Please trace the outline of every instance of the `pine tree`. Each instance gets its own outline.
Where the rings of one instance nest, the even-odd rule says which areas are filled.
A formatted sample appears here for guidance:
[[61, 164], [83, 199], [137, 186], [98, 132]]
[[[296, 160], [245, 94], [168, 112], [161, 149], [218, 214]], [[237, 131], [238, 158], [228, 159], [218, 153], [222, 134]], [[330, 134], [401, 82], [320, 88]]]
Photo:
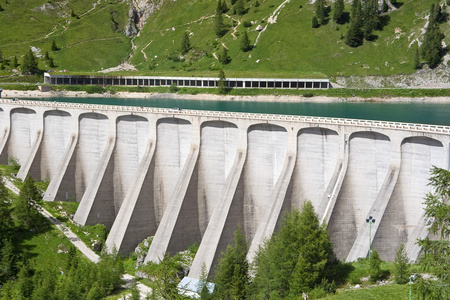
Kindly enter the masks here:
[[335, 1], [334, 10], [333, 19], [335, 23], [339, 24], [343, 24], [345, 20], [344, 19], [344, 0], [337, 0]]
[[218, 4], [216, 10], [216, 14], [221, 13], [226, 13], [228, 10], [228, 8], [226, 4], [226, 0], [223, 0], [223, 2], [220, 0], [218, 2]]
[[237, 1], [238, 0], [231, 0], [231, 5], [235, 5]]
[[394, 265], [394, 278], [396, 283], [399, 284], [404, 284], [408, 282], [409, 274], [410, 276], [409, 269], [409, 259], [408, 259], [404, 244], [402, 243], [398, 249], [397, 248], [396, 255]]
[[228, 246], [225, 252], [223, 253], [216, 271], [215, 280], [216, 285], [213, 297], [220, 299], [245, 299], [249, 282], [249, 265], [246, 258], [248, 247], [246, 240], [240, 225], [234, 233], [234, 238], [232, 244]]
[[56, 45], [55, 39], [54, 41], [53, 39], [51, 47], [51, 51], [55, 51], [59, 50], [57, 46]]
[[1, 172], [0, 174], [0, 247], [1, 245], [1, 240], [11, 238], [11, 231], [13, 227], [13, 221], [11, 216], [10, 205], [8, 197], [8, 192], [3, 182], [3, 178], [1, 176]]
[[317, 19], [320, 25], [324, 25], [326, 22], [326, 16], [325, 5], [324, 0], [316, 0], [316, 4], [315, 11]]
[[22, 72], [25, 73], [30, 74], [34, 74], [38, 72], [39, 71], [38, 66], [38, 62], [34, 54], [31, 49], [30, 49], [28, 53], [24, 56], [22, 66]]
[[388, 12], [389, 8], [388, 4], [387, 4], [386, 0], [383, 0], [382, 7], [382, 12], [384, 13]]
[[3, 56], [1, 49], [0, 50], [0, 62], [3, 62], [4, 61]]
[[238, 0], [235, 7], [236, 13], [236, 14], [240, 15], [244, 15], [246, 11], [245, 12], [245, 8], [244, 5], [243, 0]]
[[225, 94], [227, 91], [227, 87], [225, 74], [223, 70], [220, 70], [219, 73], [219, 77], [217, 87], [218, 85], [219, 93], [221, 94]]
[[14, 56], [12, 60], [11, 66], [12, 68], [16, 68], [18, 67], [18, 63], [17, 56]]
[[0, 262], [0, 283], [3, 283], [10, 279], [16, 272], [16, 259], [15, 250], [11, 240], [5, 238], [1, 241]]
[[422, 56], [424, 60], [431, 68], [435, 68], [440, 62], [443, 54], [442, 47], [442, 41], [445, 35], [440, 31], [439, 26], [436, 22], [430, 22], [426, 30], [424, 37], [424, 41], [421, 47], [422, 51]]
[[215, 17], [215, 30], [216, 36], [220, 38], [221, 37], [225, 34], [226, 30], [225, 31], [225, 26], [223, 22], [223, 18], [221, 13], [217, 13]]
[[244, 33], [241, 39], [240, 47], [243, 52], [247, 52], [247, 51], [251, 50], [250, 40], [249, 39], [246, 31], [244, 31]]
[[415, 48], [414, 59], [414, 69], [419, 69], [421, 65], [420, 64], [420, 60], [419, 47], [417, 47]]
[[184, 34], [182, 38], [181, 45], [181, 52], [183, 55], [187, 53], [190, 49], [191, 48], [189, 36], [188, 36], [187, 32], [184, 32]]
[[228, 55], [228, 49], [226, 47], [222, 47], [221, 53], [219, 55], [219, 61], [223, 64], [228, 64], [230, 61], [230, 57]]
[[49, 55], [48, 51], [45, 51], [44, 58], [47, 60], [49, 60]]
[[358, 0], [354, 0], [353, 3], [350, 24], [346, 37], [346, 44], [351, 47], [357, 47], [363, 44], [363, 33], [361, 28], [362, 24], [361, 2]]
[[320, 25], [316, 16], [313, 16], [312, 19], [312, 28], [316, 28], [320, 27]]
[[24, 182], [23, 186], [15, 203], [14, 213], [20, 225], [26, 229], [28, 229], [35, 225], [39, 218], [39, 214], [32, 203], [37, 200], [39, 196], [37, 189], [34, 184], [34, 181], [30, 175], [28, 175]]
[[279, 231], [259, 249], [255, 263], [256, 274], [252, 286], [252, 297], [260, 299], [265, 298], [271, 295], [276, 295], [281, 298], [287, 297], [296, 299], [313, 288], [324, 280], [326, 281], [337, 262], [325, 225], [320, 225], [318, 218], [310, 201], [306, 201], [301, 212], [294, 210], [284, 216]]
[[362, 29], [364, 37], [367, 41], [373, 40], [374, 36], [372, 35], [373, 31], [379, 28], [380, 20], [379, 22], [378, 9], [378, 1], [376, 0], [364, 0], [363, 17], [364, 20]]
[[377, 250], [373, 250], [372, 253], [369, 263], [369, 269], [370, 281], [372, 282], [376, 282], [382, 278], [381, 261]]

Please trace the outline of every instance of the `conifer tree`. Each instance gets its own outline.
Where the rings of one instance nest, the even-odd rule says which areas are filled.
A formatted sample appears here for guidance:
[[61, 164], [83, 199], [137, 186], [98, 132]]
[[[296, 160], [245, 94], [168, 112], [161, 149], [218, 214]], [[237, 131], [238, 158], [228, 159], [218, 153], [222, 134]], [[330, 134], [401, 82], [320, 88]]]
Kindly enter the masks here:
[[56, 43], [54, 39], [52, 42], [51, 49], [51, 51], [57, 51], [58, 50], [58, 46], [57, 48]]
[[218, 299], [245, 299], [249, 282], [249, 265], [246, 258], [248, 247], [242, 228], [238, 224], [238, 227], [234, 234], [234, 238], [232, 244], [228, 246], [225, 252], [223, 253], [216, 271], [215, 279], [216, 287], [213, 296]]
[[442, 47], [442, 41], [445, 35], [440, 31], [438, 23], [430, 21], [425, 33], [424, 37], [424, 41], [421, 47], [422, 52], [422, 56], [424, 60], [431, 68], [435, 68], [440, 62], [443, 54]]
[[304, 292], [308, 292], [323, 281], [327, 281], [331, 271], [337, 262], [325, 225], [320, 225], [318, 218], [310, 201], [306, 201], [301, 212], [294, 210], [284, 216], [279, 232], [273, 235], [270, 240], [261, 247], [255, 262], [255, 269], [256, 273], [252, 287], [252, 296], [256, 299], [261, 299], [275, 295], [281, 298], [289, 297], [296, 300]]
[[377, 250], [372, 250], [372, 255], [369, 262], [369, 269], [370, 281], [372, 282], [376, 282], [382, 278], [381, 261]]
[[31, 49], [30, 49], [28, 53], [24, 56], [22, 66], [22, 72], [25, 73], [30, 74], [34, 74], [38, 72], [39, 71], [38, 66], [38, 62], [34, 54]]
[[320, 25], [324, 25], [326, 22], [326, 17], [325, 4], [325, 0], [316, 0], [316, 4], [315, 11], [318, 22]]
[[223, 22], [223, 17], [221, 13], [217, 13], [215, 17], [215, 30], [216, 36], [220, 38], [221, 37], [225, 34], [226, 30], [225, 31], [225, 26]]
[[374, 30], [378, 29], [379, 27], [378, 5], [378, 1], [376, 0], [364, 0], [363, 17], [364, 22], [363, 23], [363, 34], [365, 39], [369, 41], [374, 39], [372, 38], [374, 38], [372, 34]]
[[11, 215], [10, 206], [8, 196], [8, 192], [3, 182], [3, 178], [1, 176], [1, 172], [0, 174], [0, 246], [2, 246], [2, 242], [1, 241], [4, 239], [9, 239], [11, 236], [11, 230], [13, 227], [13, 221]]
[[312, 28], [316, 28], [320, 27], [320, 25], [316, 16], [313, 16], [312, 19]]
[[3, 56], [1, 49], [0, 50], [0, 62], [3, 62], [4, 61]]
[[16, 68], [18, 67], [18, 63], [17, 56], [14, 56], [12, 60], [11, 66], [12, 68]]
[[382, 7], [382, 12], [384, 13], [388, 12], [389, 8], [388, 4], [387, 4], [386, 0], [383, 0]]
[[352, 10], [349, 28], [346, 37], [346, 44], [351, 47], [357, 47], [363, 44], [363, 33], [361, 28], [362, 24], [361, 4], [360, 0], [354, 0], [352, 6]]
[[183, 55], [187, 53], [190, 49], [191, 48], [189, 36], [188, 36], [187, 32], [184, 32], [181, 43], [181, 52]]
[[219, 61], [223, 64], [228, 64], [230, 62], [230, 58], [228, 54], [228, 49], [226, 47], [222, 47], [221, 53], [219, 55]]
[[225, 74], [223, 70], [220, 70], [219, 73], [218, 85], [219, 93], [221, 94], [225, 94], [227, 91], [227, 87]]
[[394, 278], [396, 283], [399, 284], [404, 284], [408, 282], [408, 279], [410, 275], [409, 270], [409, 259], [408, 259], [404, 244], [402, 243], [398, 249], [397, 248], [396, 255], [394, 265]]
[[345, 20], [344, 19], [344, 0], [336, 0], [335, 3], [334, 8], [333, 19], [335, 23], [339, 24], [343, 24]]
[[29, 229], [35, 224], [39, 217], [39, 214], [35, 208], [33, 204], [34, 201], [38, 200], [39, 196], [38, 190], [34, 184], [34, 181], [30, 175], [28, 175], [25, 180], [23, 186], [15, 203], [15, 207], [14, 212], [16, 217], [18, 221], [25, 229]]
[[247, 52], [247, 51], [251, 50], [250, 40], [249, 39], [246, 31], [244, 31], [244, 33], [241, 39], [240, 47], [243, 52]]
[[419, 47], [417, 47], [415, 48], [414, 59], [414, 69], [416, 69], [416, 70], [420, 68], [420, 60]]
[[245, 9], [244, 5], [243, 0], [238, 0], [235, 7], [236, 13], [236, 14], [241, 15], [245, 14]]

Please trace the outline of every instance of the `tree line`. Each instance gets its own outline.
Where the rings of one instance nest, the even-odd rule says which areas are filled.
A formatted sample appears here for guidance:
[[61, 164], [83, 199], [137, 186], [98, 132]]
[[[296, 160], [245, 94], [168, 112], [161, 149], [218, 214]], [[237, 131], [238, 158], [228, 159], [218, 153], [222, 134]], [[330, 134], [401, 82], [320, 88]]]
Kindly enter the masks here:
[[85, 299], [100, 299], [118, 290], [122, 284], [121, 277], [124, 272], [122, 260], [115, 250], [112, 254], [102, 253], [99, 264], [94, 264], [78, 254], [76, 248], [71, 244], [65, 255], [65, 266], [37, 266], [33, 258], [21, 244], [21, 239], [25, 239], [33, 235], [43, 234], [51, 226], [48, 220], [41, 216], [37, 209], [36, 202], [40, 200], [40, 194], [32, 177], [28, 175], [24, 182], [17, 199], [9, 194], [0, 175], [0, 296], [0, 300], [31, 299], [35, 300], [46, 299], [60, 300]]

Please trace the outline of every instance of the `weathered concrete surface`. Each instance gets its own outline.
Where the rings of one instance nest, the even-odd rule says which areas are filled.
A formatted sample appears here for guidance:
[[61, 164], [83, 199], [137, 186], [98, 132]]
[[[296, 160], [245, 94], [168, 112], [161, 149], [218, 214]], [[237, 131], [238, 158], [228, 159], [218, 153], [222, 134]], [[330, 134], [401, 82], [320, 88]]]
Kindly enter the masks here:
[[[392, 260], [399, 243], [406, 243], [410, 258], [415, 259], [420, 250], [414, 242], [417, 238], [426, 236], [427, 220], [423, 219], [423, 198], [430, 189], [427, 185], [431, 165], [449, 168], [450, 127], [354, 120], [198, 111], [174, 111], [162, 109], [0, 100], [1, 162], [15, 156], [23, 166], [22, 174], [29, 172], [38, 178], [51, 180], [43, 199], [50, 201], [82, 201], [74, 219], [81, 224], [103, 223], [112, 229], [106, 243], [109, 249], [115, 246], [123, 253], [128, 253], [145, 237], [155, 235], [147, 260], [157, 261], [166, 251], [172, 253], [183, 249], [195, 242], [200, 244], [189, 277], [199, 278], [203, 264], [212, 273], [221, 253], [225, 249], [238, 225], [242, 226], [252, 250], [247, 254], [250, 259], [259, 244], [276, 230], [283, 211], [295, 208], [300, 209], [305, 200], [311, 200], [321, 220], [327, 223], [335, 251], [340, 259], [351, 261], [367, 255], [370, 235], [373, 249], [377, 249], [383, 259]], [[376, 220], [370, 233], [366, 219], [372, 215]]]

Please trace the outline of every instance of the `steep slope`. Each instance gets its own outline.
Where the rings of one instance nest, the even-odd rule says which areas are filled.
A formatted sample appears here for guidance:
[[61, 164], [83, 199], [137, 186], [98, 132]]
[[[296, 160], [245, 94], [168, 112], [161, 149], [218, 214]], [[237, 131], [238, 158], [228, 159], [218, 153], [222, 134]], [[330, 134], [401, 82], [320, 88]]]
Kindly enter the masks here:
[[[10, 61], [15, 54], [19, 59], [32, 47], [42, 55], [48, 50], [57, 67], [51, 69], [75, 72], [94, 72], [113, 67], [124, 62], [132, 63], [138, 70], [137, 74], [167, 74], [185, 76], [216, 76], [219, 69], [224, 69], [227, 76], [252, 77], [318, 77], [360, 75], [387, 75], [413, 72], [415, 48], [422, 42], [430, 7], [437, 0], [405, 0], [383, 15], [384, 25], [382, 31], [375, 31], [376, 39], [354, 49], [344, 44], [344, 38], [347, 33], [349, 22], [339, 26], [331, 18], [335, 3], [328, 1], [329, 11], [326, 24], [314, 29], [310, 26], [315, 7], [314, 0], [243, 0], [247, 12], [243, 15], [233, 14], [234, 6], [226, 0], [229, 10], [223, 15], [227, 33], [218, 39], [214, 31], [217, 0], [178, 0], [174, 1], [152, 0], [131, 0], [127, 1], [109, 0], [56, 0], [50, 1], [0, 0], [4, 11], [0, 11], [0, 49]], [[243, 52], [239, 47], [244, 31], [248, 33], [249, 38], [254, 47], [251, 51]], [[180, 49], [182, 37], [186, 31], [190, 38], [191, 50], [182, 56]], [[231, 62], [223, 66], [217, 59], [223, 47], [227, 47]], [[441, 30], [450, 36], [450, 27], [447, 22], [441, 25]], [[48, 60], [41, 59], [40, 64], [41, 69], [50, 69]], [[50, 51], [53, 39], [60, 49], [56, 51]], [[12, 66], [7, 66], [0, 74], [9, 74]], [[345, 12], [350, 13], [350, 4], [346, 3]], [[443, 43], [448, 44], [450, 40], [447, 36]]]

